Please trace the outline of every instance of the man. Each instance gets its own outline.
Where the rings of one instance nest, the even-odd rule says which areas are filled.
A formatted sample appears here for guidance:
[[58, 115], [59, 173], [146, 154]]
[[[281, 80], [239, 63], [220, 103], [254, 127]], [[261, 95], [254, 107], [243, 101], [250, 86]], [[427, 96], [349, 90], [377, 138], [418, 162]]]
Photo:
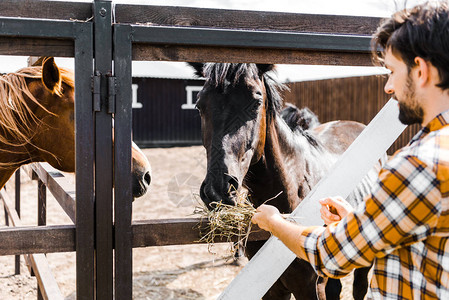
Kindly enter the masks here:
[[398, 100], [400, 109], [399, 120], [405, 124], [420, 123], [423, 127], [407, 146], [396, 153], [386, 164], [379, 174], [379, 178], [365, 202], [353, 211], [343, 199], [337, 197], [320, 200], [322, 217], [329, 226], [325, 227], [306, 227], [286, 221], [273, 206], [261, 205], [253, 218], [253, 223], [275, 235], [299, 257], [309, 261], [319, 275], [337, 278], [345, 276], [355, 268], [375, 266], [368, 297], [376, 299], [449, 299], [449, 101], [449, 9], [447, 3], [426, 3], [409, 10], [398, 12], [380, 26], [374, 37], [374, 49], [382, 48], [382, 53], [375, 54], [391, 72], [385, 87], [386, 93], [391, 94]]

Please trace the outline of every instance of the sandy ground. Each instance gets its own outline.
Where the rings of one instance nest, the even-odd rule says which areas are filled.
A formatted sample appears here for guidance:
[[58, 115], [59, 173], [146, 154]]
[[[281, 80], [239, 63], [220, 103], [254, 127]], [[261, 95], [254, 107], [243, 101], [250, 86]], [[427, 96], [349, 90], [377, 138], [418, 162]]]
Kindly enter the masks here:
[[[157, 300], [178, 299], [215, 299], [218, 295], [230, 282], [247, 262], [246, 258], [241, 258], [238, 266], [225, 258], [229, 245], [221, 244], [214, 247], [215, 255], [209, 252], [207, 245], [195, 245], [139, 248], [133, 249], [133, 299]], [[144, 153], [149, 157], [153, 170], [153, 175], [150, 191], [144, 196], [133, 202], [133, 220], [187, 217], [191, 216], [196, 205], [198, 190], [206, 171], [205, 150], [200, 146], [158, 149], [144, 149]], [[23, 258], [21, 260], [22, 274], [14, 276], [14, 256], [0, 256], [0, 299], [36, 299], [36, 280], [28, 274]], [[70, 253], [47, 254], [50, 266], [64, 296], [68, 299], [76, 299], [75, 290], [75, 253]], [[22, 222], [27, 225], [37, 224], [37, 183], [22, 175]], [[47, 221], [48, 225], [59, 224], [70, 224], [70, 220], [58, 205], [48, 191], [47, 202]], [[351, 288], [347, 279], [341, 299], [351, 299]], [[5, 226], [3, 207], [0, 207], [0, 227]]]

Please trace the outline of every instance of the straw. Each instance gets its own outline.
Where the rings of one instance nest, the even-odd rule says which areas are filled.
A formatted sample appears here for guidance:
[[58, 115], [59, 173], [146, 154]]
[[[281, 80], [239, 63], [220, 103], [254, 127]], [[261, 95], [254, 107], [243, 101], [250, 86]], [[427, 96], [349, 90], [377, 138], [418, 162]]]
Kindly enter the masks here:
[[199, 242], [203, 242], [207, 243], [209, 252], [215, 254], [212, 250], [215, 241], [219, 239], [224, 242], [228, 242], [232, 243], [229, 250], [229, 254], [234, 256], [238, 250], [238, 245], [246, 246], [247, 241], [251, 230], [251, 220], [256, 211], [256, 210], [250, 202], [247, 193], [241, 193], [235, 190], [234, 190], [233, 194], [235, 194], [235, 205], [230, 205], [219, 202], [212, 202], [211, 204], [212, 210], [208, 210], [204, 205], [195, 208], [194, 214], [200, 215], [209, 221], [206, 233], [200, 238]]

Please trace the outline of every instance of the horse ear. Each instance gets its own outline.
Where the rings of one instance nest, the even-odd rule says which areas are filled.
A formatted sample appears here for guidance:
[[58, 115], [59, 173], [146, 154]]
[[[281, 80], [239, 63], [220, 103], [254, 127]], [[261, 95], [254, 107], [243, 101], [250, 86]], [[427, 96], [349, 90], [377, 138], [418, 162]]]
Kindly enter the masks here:
[[53, 57], [48, 57], [43, 60], [42, 69], [42, 81], [44, 85], [49, 91], [58, 95], [61, 95], [61, 76], [60, 71], [58, 67], [55, 62]]
[[275, 65], [271, 64], [256, 64], [259, 71], [259, 76], [260, 76], [267, 72], [271, 71], [275, 69]]
[[204, 63], [188, 62], [189, 65], [194, 68], [195, 72], [195, 75], [199, 77], [204, 77], [203, 69], [204, 65]]

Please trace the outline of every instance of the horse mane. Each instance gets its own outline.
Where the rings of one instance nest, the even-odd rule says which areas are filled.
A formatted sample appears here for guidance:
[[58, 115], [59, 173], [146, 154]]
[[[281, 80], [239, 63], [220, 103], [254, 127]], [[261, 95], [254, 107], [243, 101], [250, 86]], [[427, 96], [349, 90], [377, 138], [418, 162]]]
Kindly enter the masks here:
[[283, 103], [281, 92], [287, 89], [287, 86], [281, 83], [265, 72], [262, 74], [257, 65], [252, 63], [208, 63], [204, 65], [203, 73], [204, 75], [212, 85], [224, 91], [227, 85], [235, 86], [239, 82], [242, 80], [249, 79], [255, 80], [263, 76], [268, 102], [268, 107], [267, 112], [272, 118], [281, 111]]
[[[29, 67], [21, 69], [16, 72], [6, 74], [0, 76], [0, 143], [15, 147], [20, 147], [30, 143], [32, 138], [35, 134], [34, 130], [35, 126], [30, 125], [39, 125], [41, 122], [33, 112], [26, 101], [31, 101], [50, 114], [53, 114], [40, 103], [33, 95], [29, 89], [27, 83], [27, 79], [32, 79], [41, 80], [42, 76], [42, 66], [37, 67]], [[60, 68], [61, 77], [63, 82], [74, 88], [74, 78], [73, 71], [64, 68]], [[58, 91], [53, 91], [59, 95], [62, 94], [61, 85]], [[0, 164], [3, 168], [4, 163]], [[2, 148], [1, 151], [7, 151]]]
[[311, 111], [308, 107], [304, 107], [300, 109], [296, 106], [290, 103], [286, 103], [285, 107], [282, 109], [281, 114], [282, 117], [287, 124], [293, 131], [302, 129], [303, 130], [313, 129], [321, 124], [316, 114]]

